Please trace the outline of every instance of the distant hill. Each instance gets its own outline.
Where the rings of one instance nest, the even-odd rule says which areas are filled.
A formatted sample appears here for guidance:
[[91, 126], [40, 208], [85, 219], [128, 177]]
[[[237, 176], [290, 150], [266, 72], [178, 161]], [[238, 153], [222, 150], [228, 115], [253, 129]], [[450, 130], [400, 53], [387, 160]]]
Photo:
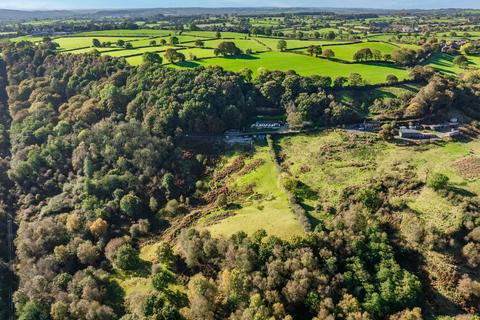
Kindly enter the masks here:
[[[218, 14], [256, 15], [269, 14], [292, 13], [300, 13], [311, 14], [325, 12], [340, 14], [396, 14], [400, 13], [405, 14], [416, 14], [426, 12], [426, 10], [396, 10], [365, 8], [340, 8], [318, 7], [293, 7], [289, 8], [275, 7], [247, 7], [243, 8], [235, 7], [211, 8], [192, 7], [187, 8], [150, 8], [128, 9], [103, 9], [81, 10], [53, 10], [49, 11], [45, 10], [31, 11], [0, 9], [0, 23], [11, 22], [16, 22], [35, 19], [56, 19], [79, 18], [127, 17], [146, 17], [163, 14], [176, 16], [189, 15]], [[460, 9], [441, 9], [439, 10], [427, 10], [430, 12], [437, 12], [454, 14], [460, 12], [465, 12], [468, 10]]]

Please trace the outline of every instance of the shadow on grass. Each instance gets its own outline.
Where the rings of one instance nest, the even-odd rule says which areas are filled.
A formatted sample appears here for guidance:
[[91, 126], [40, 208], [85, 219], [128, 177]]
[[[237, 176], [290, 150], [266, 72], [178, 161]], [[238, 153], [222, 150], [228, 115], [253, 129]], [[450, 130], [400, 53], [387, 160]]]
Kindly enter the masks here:
[[193, 68], [201, 66], [198, 62], [190, 61], [186, 61], [182, 62], [176, 63], [176, 65], [181, 67], [188, 68]]
[[450, 191], [462, 196], [472, 198], [478, 196], [474, 193], [459, 187], [455, 186], [449, 186], [448, 189], [448, 191]]
[[363, 64], [372, 66], [385, 67], [393, 69], [401, 70], [405, 70], [405, 67], [403, 67], [393, 63], [381, 62], [374, 61], [370, 62], [367, 62], [369, 61], [361, 63]]
[[243, 54], [239, 54], [241, 55], [229, 56], [224, 56], [223, 58], [227, 59], [231, 59], [236, 60], [236, 59], [243, 60], [256, 60], [260, 58], [258, 57], [253, 55]]
[[125, 295], [125, 292], [123, 288], [115, 281], [109, 281], [107, 287], [107, 297], [106, 304], [112, 306], [115, 312], [118, 314], [124, 313], [124, 308], [123, 304]]

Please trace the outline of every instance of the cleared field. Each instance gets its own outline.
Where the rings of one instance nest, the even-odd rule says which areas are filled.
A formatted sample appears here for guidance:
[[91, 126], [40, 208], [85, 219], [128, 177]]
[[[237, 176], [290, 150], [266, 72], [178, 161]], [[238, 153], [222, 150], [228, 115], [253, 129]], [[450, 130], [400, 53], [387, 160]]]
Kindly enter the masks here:
[[421, 85], [417, 84], [403, 84], [401, 85], [391, 86], [376, 88], [368, 91], [350, 90], [348, 88], [340, 90], [336, 90], [334, 94], [337, 99], [343, 103], [356, 107], [357, 107], [358, 111], [366, 116], [375, 116], [379, 110], [373, 110], [373, 108], [368, 108], [368, 114], [364, 114], [365, 110], [365, 106], [373, 106], [376, 99], [381, 99], [385, 101], [390, 99], [397, 98], [410, 94], [416, 94], [420, 89]]
[[191, 57], [193, 56], [197, 58], [198, 59], [204, 58], [213, 57], [215, 56], [213, 50], [214, 49], [198, 48], [190, 48], [186, 49], [178, 50], [184, 54], [187, 60], [192, 60]]
[[199, 59], [203, 58], [214, 57], [213, 49], [191, 48], [186, 49], [177, 47], [163, 46], [164, 47], [158, 46], [160, 47], [152, 47], [142, 48], [130, 50], [123, 50], [110, 52], [106, 52], [105, 55], [109, 55], [119, 57], [123, 57], [127, 56], [126, 60], [130, 64], [136, 66], [143, 64], [143, 53], [148, 52], [158, 52], [164, 58], [163, 62], [164, 64], [168, 63], [164, 57], [164, 51], [169, 48], [172, 48], [184, 54], [187, 60], [195, 60], [191, 58]]
[[[113, 47], [115, 47], [115, 42], [119, 40], [130, 41], [138, 40], [138, 38], [126, 37], [64, 37], [60, 38], [55, 38], [53, 41], [59, 44], [61, 50], [68, 50], [86, 47], [92, 47], [93, 45], [92, 43], [93, 39], [98, 39], [101, 43], [105, 42], [109, 42], [113, 43]], [[133, 45], [136, 42], [132, 42]]]
[[86, 48], [77, 49], [66, 51], [62, 51], [62, 53], [80, 54], [85, 53], [89, 53], [95, 50], [102, 52], [110, 51], [112, 52], [118, 50], [120, 50], [124, 51], [120, 48], [100, 48], [88, 47]]
[[[354, 186], [362, 186], [373, 178], [381, 179], [390, 174], [400, 174], [406, 171], [411, 171], [419, 181], [424, 181], [428, 174], [441, 173], [449, 177], [453, 188], [480, 195], [480, 186], [479, 179], [467, 179], [461, 175], [457, 165], [458, 161], [480, 152], [480, 141], [476, 140], [467, 143], [457, 142], [446, 142], [415, 147], [409, 146], [400, 146], [384, 142], [366, 134], [354, 134], [343, 131], [333, 131], [315, 135], [302, 135], [280, 139], [279, 144], [285, 156], [285, 163], [292, 175], [304, 183], [318, 195], [318, 200], [312, 201], [306, 200], [307, 209], [319, 204], [324, 208], [338, 205], [343, 192], [347, 188]], [[427, 227], [436, 227], [447, 232], [459, 226], [461, 214], [457, 208], [426, 186], [423, 186], [418, 194], [408, 194], [400, 197], [407, 203], [408, 209], [418, 213], [420, 220]]]
[[[199, 37], [210, 38], [216, 38], [216, 31], [186, 31], [181, 35], [187, 35]], [[244, 39], [248, 38], [248, 34], [235, 32], [221, 32], [221, 38], [224, 39], [230, 38], [233, 39]]]
[[[307, 47], [311, 45], [326, 45], [333, 44], [341, 43], [345, 42], [340, 40], [336, 41], [310, 40], [290, 40], [284, 39], [287, 43], [287, 49], [303, 48]], [[277, 47], [278, 43], [281, 39], [270, 38], [262, 37], [256, 37], [257, 40], [264, 44], [271, 49], [275, 51], [278, 51]]]
[[[280, 184], [280, 180], [267, 146], [256, 147], [254, 155], [246, 161], [244, 168], [255, 161], [259, 163], [252, 171], [244, 174], [238, 172], [228, 177], [225, 184], [231, 192], [243, 195], [233, 200], [235, 204], [232, 209], [214, 212], [199, 222], [199, 227], [207, 229], [214, 235], [221, 235], [228, 236], [239, 231], [244, 231], [251, 234], [260, 229], [264, 229], [270, 234], [285, 238], [290, 238], [295, 235], [303, 234], [303, 228], [290, 210], [286, 193]], [[236, 153], [224, 159], [224, 165], [232, 162], [238, 155]], [[229, 217], [218, 218], [227, 212]]]
[[142, 55], [137, 55], [139, 56], [135, 56], [126, 58], [126, 61], [131, 65], [136, 66], [140, 65], [144, 63]]
[[[453, 63], [454, 56], [449, 55], [444, 53], [440, 53], [433, 56], [429, 59], [427, 64], [437, 70], [445, 74], [455, 75], [460, 74], [465, 72], [465, 70], [461, 68], [457, 65]], [[466, 56], [469, 62], [468, 64], [468, 68], [480, 68], [480, 56]]]
[[353, 56], [359, 49], [369, 48], [373, 50], [379, 50], [382, 54], [390, 54], [399, 49], [399, 47], [395, 45], [387, 43], [381, 42], [363, 42], [361, 43], [357, 43], [344, 45], [328, 46], [323, 46], [324, 49], [328, 48], [333, 50], [335, 54], [335, 58], [336, 58], [348, 61], [353, 61]]
[[361, 74], [363, 78], [372, 83], [380, 83], [385, 82], [386, 75], [390, 74], [394, 74], [400, 79], [404, 79], [408, 78], [408, 71], [390, 64], [344, 64], [322, 59], [293, 53], [271, 52], [266, 52], [258, 54], [247, 55], [231, 58], [214, 58], [180, 64], [173, 67], [192, 67], [218, 65], [227, 70], [235, 71], [239, 71], [245, 68], [251, 69], [256, 76], [260, 68], [271, 70], [278, 70], [282, 71], [295, 70], [298, 74], [306, 76], [313, 75], [320, 75], [329, 76], [333, 78], [340, 76], [347, 76], [353, 72]]
[[168, 48], [172, 48], [173, 47], [165, 46], [159, 46], [155, 47], [149, 47], [132, 49], [118, 50], [109, 52], [105, 52], [104, 55], [109, 55], [115, 57], [121, 57], [135, 55], [139, 54], [140, 55], [146, 52], [155, 52], [164, 51]]
[[120, 29], [116, 30], [107, 30], [93, 31], [83, 32], [75, 34], [75, 36], [104, 36], [111, 37], [109, 36], [118, 37], [141, 37], [162, 36], [166, 36], [175, 34], [175, 31], [171, 30], [165, 30], [143, 29], [132, 30], [128, 29]]
[[[264, 51], [268, 50], [268, 48], [260, 43], [252, 39], [247, 40], [243, 39], [234, 39], [236, 40], [232, 40], [236, 45], [239, 48], [243, 51], [250, 49], [254, 51]], [[227, 41], [231, 41], [229, 40], [225, 40], [219, 39], [221, 40], [211, 40], [205, 41], [205, 47], [214, 48], [218, 47], [218, 45], [222, 42]]]
[[160, 43], [161, 39], [163, 39], [168, 42], [169, 41], [169, 37], [167, 36], [161, 36], [156, 37], [140, 38], [135, 38], [135, 40], [131, 41], [130, 41], [134, 47], [149, 46], [151, 41], [156, 41], [157, 45]]

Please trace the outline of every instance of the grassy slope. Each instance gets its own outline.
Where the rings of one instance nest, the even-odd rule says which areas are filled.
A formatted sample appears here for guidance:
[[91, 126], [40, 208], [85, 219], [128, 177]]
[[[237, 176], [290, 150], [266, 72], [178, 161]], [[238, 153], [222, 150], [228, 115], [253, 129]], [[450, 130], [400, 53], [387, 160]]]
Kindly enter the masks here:
[[[67, 50], [85, 47], [93, 46], [92, 42], [94, 38], [98, 39], [101, 42], [112, 42], [114, 45], [116, 41], [121, 39], [125, 41], [132, 41], [138, 40], [138, 38], [128, 37], [65, 37], [61, 38], [57, 38], [53, 40], [60, 45], [60, 50]], [[136, 42], [132, 42], [133, 45]]]
[[356, 72], [362, 75], [362, 77], [371, 83], [380, 83], [385, 81], [386, 75], [390, 74], [394, 74], [400, 79], [404, 79], [408, 78], [408, 71], [388, 64], [344, 64], [318, 58], [291, 53], [273, 52], [266, 52], [264, 53], [232, 58], [217, 58], [185, 63], [179, 65], [183, 67], [190, 67], [216, 65], [220, 66], [227, 70], [235, 71], [239, 71], [244, 68], [249, 68], [256, 74], [259, 68], [264, 68], [270, 70], [279, 70], [284, 71], [291, 70], [295, 70], [298, 74], [306, 76], [318, 74], [334, 78], [338, 76], [348, 76], [351, 72]]
[[[424, 180], [427, 174], [439, 172], [447, 175], [454, 186], [476, 194], [480, 194], [480, 184], [478, 180], [469, 181], [458, 174], [454, 166], [455, 162], [471, 154], [480, 154], [480, 141], [474, 141], [466, 143], [454, 142], [435, 144], [419, 147], [404, 147], [379, 141], [371, 143], [363, 143], [355, 142], [355, 136], [341, 132], [336, 131], [313, 136], [302, 135], [280, 139], [280, 144], [286, 155], [286, 162], [291, 173], [319, 194], [319, 202], [324, 206], [337, 205], [342, 192], [345, 188], [355, 185], [362, 185], [370, 179], [376, 177], [381, 177], [391, 172], [395, 167], [404, 168], [411, 165], [419, 180]], [[459, 226], [459, 212], [456, 208], [425, 186], [418, 196], [405, 199], [411, 210], [416, 211], [427, 226], [436, 226], [448, 232], [452, 226]], [[331, 153], [327, 159], [320, 150], [333, 150], [333, 159]], [[305, 166], [309, 167], [309, 171], [305, 173]], [[317, 203], [306, 203], [312, 207]]]
[[[331, 44], [342, 43], [342, 41], [338, 40], [337, 41], [313, 40], [302, 40], [288, 39], [284, 39], [287, 43], [287, 49], [303, 48], [312, 45], [326, 45]], [[263, 37], [257, 37], [253, 39], [256, 39], [263, 43], [272, 50], [277, 51], [277, 46], [280, 39]]]
[[[228, 178], [227, 185], [231, 192], [244, 190], [249, 185], [254, 185], [253, 192], [247, 196], [242, 196], [234, 202], [240, 204], [241, 208], [230, 210], [234, 215], [215, 223], [211, 224], [212, 219], [215, 219], [215, 216], [224, 212], [224, 210], [215, 212], [200, 221], [200, 225], [211, 231], [212, 235], [229, 235], [242, 230], [250, 234], [260, 229], [265, 229], [269, 234], [273, 234], [285, 238], [289, 238], [294, 235], [298, 235], [303, 233], [303, 228], [295, 218], [289, 207], [286, 193], [280, 183], [279, 176], [269, 151], [268, 147], [257, 147], [255, 154], [246, 164], [257, 159], [263, 159], [264, 163], [254, 170], [244, 175], [235, 174]], [[231, 159], [230, 157], [224, 160], [226, 164]]]
[[[454, 57], [450, 55], [444, 53], [440, 53], [435, 55], [429, 59], [427, 65], [428, 65], [441, 72], [448, 75], [457, 75], [465, 72], [465, 70], [454, 64], [453, 61]], [[469, 68], [480, 68], [480, 56], [466, 56], [469, 61]]]
[[353, 56], [359, 49], [367, 48], [379, 50], [383, 54], [390, 54], [400, 48], [395, 45], [390, 44], [382, 42], [364, 42], [358, 43], [345, 45], [329, 46], [324, 46], [323, 49], [329, 48], [333, 50], [335, 54], [335, 58], [349, 61], [353, 61]]
[[165, 36], [170, 35], [176, 33], [171, 30], [160, 30], [146, 29], [130, 30], [125, 29], [125, 30], [120, 29], [118, 30], [112, 30], [90, 31], [74, 34], [77, 36], [111, 36], [124, 37], [128, 36], [133, 37], [138, 37], [159, 36]]
[[241, 39], [229, 40], [221, 39], [219, 40], [211, 40], [205, 41], [205, 47], [214, 48], [218, 47], [219, 44], [224, 41], [234, 41], [237, 47], [244, 51], [248, 49], [250, 49], [254, 51], [266, 51], [267, 47], [261, 44], [254, 40], [250, 39], [244, 40], [246, 39]]

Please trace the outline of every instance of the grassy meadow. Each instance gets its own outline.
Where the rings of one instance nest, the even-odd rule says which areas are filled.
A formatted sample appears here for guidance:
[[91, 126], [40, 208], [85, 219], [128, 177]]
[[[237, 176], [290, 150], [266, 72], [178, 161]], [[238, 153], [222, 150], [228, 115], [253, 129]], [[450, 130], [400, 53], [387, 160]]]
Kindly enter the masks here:
[[[242, 230], [251, 234], [260, 229], [264, 229], [270, 234], [276, 235], [282, 238], [290, 238], [295, 235], [303, 234], [303, 228], [290, 210], [287, 195], [281, 184], [279, 174], [267, 146], [257, 146], [254, 153], [246, 159], [243, 169], [229, 176], [224, 183], [229, 188], [229, 193], [234, 195], [229, 198], [229, 206], [224, 210], [218, 210], [211, 213], [199, 221], [199, 227], [207, 229], [214, 235], [228, 236]], [[225, 157], [220, 165], [219, 170], [229, 165], [235, 159], [244, 153], [233, 152]], [[254, 166], [249, 170], [245, 169], [250, 165]], [[227, 217], [223, 217], [226, 213]]]
[[384, 82], [387, 75], [391, 74], [395, 75], [400, 79], [407, 79], [409, 75], [407, 70], [395, 66], [390, 64], [345, 64], [314, 57], [292, 53], [272, 52], [259, 53], [261, 54], [244, 55], [239, 57], [225, 58], [221, 57], [196, 61], [188, 61], [172, 67], [192, 67], [217, 65], [222, 67], [227, 70], [235, 71], [239, 71], [245, 68], [251, 69], [256, 76], [260, 68], [283, 71], [294, 70], [301, 75], [308, 76], [317, 74], [334, 78], [340, 76], [347, 76], [354, 71], [361, 74], [364, 79], [371, 83], [379, 83]]

